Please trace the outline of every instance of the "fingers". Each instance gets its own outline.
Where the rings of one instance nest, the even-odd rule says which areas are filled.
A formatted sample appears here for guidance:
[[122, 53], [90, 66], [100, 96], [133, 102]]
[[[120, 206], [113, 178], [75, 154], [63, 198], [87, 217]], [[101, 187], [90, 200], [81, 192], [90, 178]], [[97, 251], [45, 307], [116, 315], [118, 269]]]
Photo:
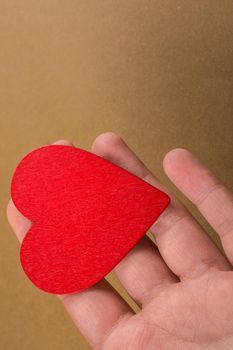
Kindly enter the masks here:
[[[142, 305], [149, 301], [153, 294], [156, 288], [164, 286], [178, 281], [177, 277], [175, 276], [163, 261], [157, 248], [146, 235], [115, 268], [116, 273], [121, 282], [135, 301], [140, 305]], [[136, 175], [144, 178], [148, 175], [148, 171], [134, 154], [130, 150], [124, 142], [117, 136], [111, 133], [107, 133], [99, 136], [94, 142], [91, 150], [97, 154], [128, 170]]]
[[[171, 203], [152, 227], [151, 230], [155, 236], [158, 249], [168, 267], [181, 279], [196, 277], [211, 268], [226, 269], [230, 269], [230, 265], [214, 245], [200, 226], [187, 211], [177, 200], [173, 195], [169, 194], [171, 198]], [[106, 133], [98, 137], [93, 146], [93, 151], [114, 162], [141, 177], [158, 188], [164, 190], [168, 193], [155, 177], [154, 177], [123, 141], [117, 136], [111, 133]], [[133, 288], [134, 283], [130, 283], [126, 280], [125, 285], [127, 289]], [[119, 266], [118, 274], [119, 278], [122, 277]], [[154, 285], [157, 276], [154, 276]], [[132, 294], [137, 292], [131, 290]], [[130, 272], [127, 277], [130, 279]], [[151, 273], [149, 278], [152, 279]]]
[[126, 303], [106, 280], [101, 280], [99, 283], [83, 292], [65, 295], [59, 297], [76, 325], [91, 345], [93, 349], [101, 349], [107, 337], [116, 326], [120, 325], [128, 319], [133, 316], [133, 312]]
[[129, 294], [137, 303], [139, 305], [143, 307], [154, 297], [158, 290], [160, 290], [173, 283], [177, 283], [179, 280], [172, 272], [163, 261], [157, 248], [146, 235], [114, 269], [119, 279]]
[[[127, 318], [132, 316], [133, 312], [127, 304], [115, 291], [107, 281], [103, 280], [91, 288], [83, 292], [60, 296], [60, 298], [68, 312], [72, 318], [94, 349], [100, 349], [106, 337], [117, 324], [121, 324]], [[22, 241], [31, 226], [31, 222], [20, 213], [15, 206], [11, 199], [7, 208], [7, 213], [8, 219], [13, 229], [20, 241]], [[56, 142], [56, 144], [72, 145], [68, 141]]]
[[164, 163], [164, 168], [168, 176], [183, 193], [197, 206], [199, 210], [220, 236], [225, 251], [232, 264], [233, 262], [233, 246], [232, 242], [233, 236], [233, 195], [210, 170], [206, 168], [203, 164], [189, 152], [183, 149], [176, 149], [169, 152], [165, 158]]

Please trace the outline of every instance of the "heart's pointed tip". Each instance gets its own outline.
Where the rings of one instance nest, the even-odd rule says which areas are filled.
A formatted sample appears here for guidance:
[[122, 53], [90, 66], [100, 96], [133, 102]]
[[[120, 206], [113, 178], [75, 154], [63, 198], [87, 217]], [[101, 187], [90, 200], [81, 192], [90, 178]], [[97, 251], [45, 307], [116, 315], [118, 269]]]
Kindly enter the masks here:
[[161, 193], [163, 196], [164, 204], [165, 208], [170, 204], [171, 200], [171, 199], [167, 193], [166, 195], [166, 193], [161, 191]]
[[171, 199], [168, 194], [164, 192], [156, 187], [149, 184], [150, 186], [150, 191], [152, 196], [152, 200], [151, 205], [154, 205], [159, 208], [163, 209], [164, 208], [165, 210], [170, 203], [171, 201]]
[[167, 208], [171, 202], [171, 197], [170, 199], [169, 195], [155, 187], [153, 187], [152, 195], [153, 194], [152, 198], [150, 198], [150, 204], [149, 202], [150, 208], [150, 210], [153, 223], [152, 224], [160, 217]]

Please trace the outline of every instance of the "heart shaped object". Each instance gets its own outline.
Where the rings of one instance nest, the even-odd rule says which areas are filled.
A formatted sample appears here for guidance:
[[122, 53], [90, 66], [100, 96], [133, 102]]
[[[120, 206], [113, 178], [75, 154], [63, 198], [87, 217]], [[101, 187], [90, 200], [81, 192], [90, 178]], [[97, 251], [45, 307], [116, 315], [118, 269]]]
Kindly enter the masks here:
[[171, 201], [167, 195], [138, 177], [102, 158], [86, 151], [73, 147], [53, 145], [43, 147], [29, 153], [19, 164], [12, 179], [11, 190], [13, 202], [20, 212], [33, 223], [22, 243], [20, 255], [22, 265], [25, 272], [34, 284], [45, 291], [56, 294], [78, 292], [95, 284], [114, 268], [142, 237]]

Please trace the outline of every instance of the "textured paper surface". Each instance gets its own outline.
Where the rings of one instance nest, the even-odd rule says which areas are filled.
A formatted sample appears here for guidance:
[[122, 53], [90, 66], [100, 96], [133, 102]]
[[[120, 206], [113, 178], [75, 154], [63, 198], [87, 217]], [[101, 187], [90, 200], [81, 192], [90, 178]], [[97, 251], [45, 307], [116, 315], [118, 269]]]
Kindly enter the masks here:
[[[100, 132], [111, 130], [119, 132], [153, 171], [170, 189], [174, 188], [164, 176], [161, 165], [164, 154], [173, 147], [187, 147], [203, 160], [231, 189], [233, 176], [232, 152], [233, 108], [233, 44], [233, 0], [207, 0], [203, 1], [183, 0], [118, 0], [101, 1], [97, 0], [58, 0], [0, 0], [0, 190], [1, 194], [0, 270], [0, 325], [1, 329], [0, 348], [10, 350], [39, 350], [90, 349], [74, 326], [56, 298], [42, 293], [32, 286], [18, 265], [19, 244], [5, 220], [5, 204], [9, 196], [10, 179], [15, 166], [28, 151], [62, 138], [68, 138], [81, 148], [90, 149], [91, 142]], [[214, 233], [190, 204], [185, 202], [214, 238]], [[119, 290], [126, 296], [122, 288], [117, 285]], [[112, 276], [111, 281], [117, 283]]]

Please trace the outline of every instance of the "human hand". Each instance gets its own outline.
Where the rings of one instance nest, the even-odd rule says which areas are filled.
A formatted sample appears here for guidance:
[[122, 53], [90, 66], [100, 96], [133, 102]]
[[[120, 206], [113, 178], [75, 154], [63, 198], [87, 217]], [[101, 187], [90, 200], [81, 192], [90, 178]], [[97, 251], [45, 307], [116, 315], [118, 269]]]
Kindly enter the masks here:
[[[189, 152], [182, 149], [176, 149], [169, 152], [164, 159], [164, 170], [180, 191], [196, 205], [201, 213], [220, 236], [227, 258], [222, 255], [209, 238], [202, 228], [174, 196], [170, 194], [172, 200], [169, 206], [150, 229], [156, 240], [155, 246], [146, 235], [114, 269], [121, 282], [131, 296], [142, 309], [136, 315], [122, 298], [114, 290], [107, 281], [103, 280], [91, 288], [81, 293], [59, 296], [77, 326], [82, 332], [94, 349], [111, 350], [219, 350], [233, 349], [233, 273], [232, 269], [233, 257], [233, 196], [220, 181]], [[167, 192], [136, 156], [119, 137], [110, 132], [97, 137], [92, 147], [93, 152], [128, 170], [157, 187]], [[32, 224], [19, 213], [11, 199], [7, 211], [9, 221], [18, 238], [22, 240]], [[70, 144], [61, 140], [60, 144]]]

